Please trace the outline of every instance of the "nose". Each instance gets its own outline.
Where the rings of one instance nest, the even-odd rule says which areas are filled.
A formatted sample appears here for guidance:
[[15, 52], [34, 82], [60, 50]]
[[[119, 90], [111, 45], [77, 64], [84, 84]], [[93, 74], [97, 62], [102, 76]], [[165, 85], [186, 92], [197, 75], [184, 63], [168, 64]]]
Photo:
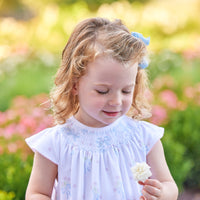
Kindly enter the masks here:
[[121, 101], [122, 102], [120, 94], [114, 94], [114, 96], [113, 94], [109, 100], [109, 105], [113, 106], [117, 106], [121, 105]]

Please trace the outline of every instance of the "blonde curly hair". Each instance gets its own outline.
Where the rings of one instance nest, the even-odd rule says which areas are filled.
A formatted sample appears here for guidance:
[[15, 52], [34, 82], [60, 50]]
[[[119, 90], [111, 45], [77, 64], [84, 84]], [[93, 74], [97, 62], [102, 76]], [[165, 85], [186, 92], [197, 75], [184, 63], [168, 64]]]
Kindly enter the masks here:
[[[85, 73], [89, 62], [92, 62], [97, 56], [104, 55], [108, 56], [116, 60], [126, 66], [131, 66], [130, 63], [136, 61], [139, 63], [146, 54], [146, 45], [139, 39], [132, 36], [126, 26], [119, 20], [110, 21], [103, 18], [90, 18], [81, 22], [76, 26], [63, 51], [61, 65], [56, 74], [55, 81], [55, 85], [50, 94], [50, 98], [55, 120], [59, 124], [63, 124], [69, 117], [77, 112], [79, 108], [78, 96], [73, 94], [73, 87]], [[144, 93], [148, 90], [148, 80], [146, 71], [138, 67], [138, 73], [136, 79], [136, 83], [133, 97], [131, 113], [134, 119], [140, 119], [150, 117], [150, 106]]]

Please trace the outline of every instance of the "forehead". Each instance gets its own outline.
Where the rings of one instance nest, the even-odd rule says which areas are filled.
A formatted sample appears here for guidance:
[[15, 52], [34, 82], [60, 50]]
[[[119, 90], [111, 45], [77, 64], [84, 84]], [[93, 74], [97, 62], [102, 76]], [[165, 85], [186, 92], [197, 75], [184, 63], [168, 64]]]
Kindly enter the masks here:
[[87, 77], [91, 80], [102, 82], [109, 82], [116, 81], [120, 83], [120, 81], [124, 83], [125, 82], [129, 83], [128, 84], [136, 82], [135, 81], [135, 79], [137, 74], [138, 64], [137, 62], [129, 64], [128, 67], [126, 64], [126, 66], [119, 62], [111, 58], [107, 57], [98, 57], [92, 62], [88, 64], [88, 71], [87, 69], [86, 77]]

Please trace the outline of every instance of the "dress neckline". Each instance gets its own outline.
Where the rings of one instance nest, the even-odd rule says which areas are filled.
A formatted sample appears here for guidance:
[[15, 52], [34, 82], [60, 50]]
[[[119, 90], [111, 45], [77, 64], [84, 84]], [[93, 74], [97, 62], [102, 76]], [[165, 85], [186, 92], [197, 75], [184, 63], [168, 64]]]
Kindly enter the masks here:
[[78, 128], [93, 132], [100, 132], [104, 131], [102, 132], [109, 130], [109, 131], [116, 128], [120, 122], [125, 116], [124, 115], [122, 116], [114, 121], [114, 122], [110, 124], [103, 127], [91, 127], [84, 124], [79, 121], [73, 116], [71, 116], [69, 120], [77, 127], [80, 127]]

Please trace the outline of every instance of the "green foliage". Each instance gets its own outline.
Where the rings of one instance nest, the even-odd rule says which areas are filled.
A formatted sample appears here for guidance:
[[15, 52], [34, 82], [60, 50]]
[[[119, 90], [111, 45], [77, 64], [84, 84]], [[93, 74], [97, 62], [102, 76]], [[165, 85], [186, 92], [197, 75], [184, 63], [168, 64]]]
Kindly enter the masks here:
[[1, 0], [0, 3], [0, 16], [3, 17], [12, 17], [19, 20], [25, 20], [29, 19], [33, 17], [33, 13], [29, 7], [23, 4], [22, 1], [18, 0], [12, 1], [14, 0]]
[[[10, 0], [2, 0], [2, 4], [0, 8], [0, 11], [6, 13], [7, 15], [8, 16], [13, 16], [17, 18], [20, 18], [16, 15], [16, 11], [20, 10], [25, 12], [25, 8], [24, 11], [22, 8], [26, 7], [25, 6], [24, 2], [21, 0], [14, 0], [16, 1]], [[119, 1], [117, 0], [85, 0], [84, 2], [86, 3], [89, 9], [93, 11], [98, 9], [102, 4], [108, 4]], [[52, 3], [56, 3], [60, 6], [72, 4], [74, 4], [82, 1], [80, 0], [43, 0], [41, 2], [41, 4]], [[140, 3], [144, 3], [150, 1], [148, 0], [129, 0], [127, 1], [131, 3], [139, 1]], [[29, 2], [33, 2], [34, 5], [34, 1], [29, 0]], [[4, 9], [7, 11], [7, 12], [4, 11]], [[29, 12], [31, 12], [30, 10]], [[21, 17], [20, 19], [22, 19]]]
[[192, 83], [197, 83], [199, 82], [199, 78], [200, 68], [198, 67], [200, 64], [200, 59], [186, 59], [187, 55], [183, 56], [182, 54], [172, 52], [172, 51], [167, 50], [163, 50], [156, 54], [150, 56], [150, 60], [151, 60], [149, 69], [150, 71], [150, 79], [153, 80], [159, 76], [166, 75], [166, 74], [176, 79], [178, 84], [181, 84], [181, 86], [186, 86]]
[[182, 55], [178, 54], [168, 50], [163, 50], [156, 55], [152, 55], [149, 69], [150, 71], [150, 79], [153, 80], [158, 76], [158, 73], [161, 76], [167, 74], [177, 78], [177, 74], [181, 75], [182, 77], [182, 71], [184, 71], [183, 65], [184, 63], [184, 59]]
[[[110, 4], [114, 2], [116, 2], [119, 0], [85, 0], [84, 2], [86, 3], [89, 9], [89, 10], [93, 11], [98, 9], [102, 4]], [[67, 4], [71, 3], [71, 4], [79, 2], [80, 0], [79, 1], [75, 0], [66, 0], [61, 2], [62, 4]], [[144, 3], [150, 1], [148, 0], [140, 0], [140, 3]], [[133, 2], [137, 2], [139, 0], [128, 0], [128, 2], [133, 3]]]
[[8, 193], [4, 191], [1, 191], [0, 189], [0, 199], [3, 200], [13, 200], [15, 198], [15, 194], [12, 192], [8, 192]]
[[[103, 16], [110, 19], [121, 18], [131, 31], [135, 30], [151, 36], [151, 44], [149, 48], [157, 54], [152, 55], [149, 68], [149, 73], [156, 99], [154, 102], [157, 106], [157, 115], [159, 110], [167, 112], [160, 124], [166, 128], [165, 135], [162, 140], [165, 150], [166, 158], [173, 176], [180, 189], [184, 186], [193, 187], [200, 187], [200, 154], [199, 141], [200, 119], [199, 96], [200, 52], [197, 32], [200, 28], [200, 22], [199, 1], [185, 1], [181, 4], [176, 1], [170, 1], [130, 0], [126, 1], [106, 0], [88, 0], [84, 1], [78, 0], [43, 0], [39, 1], [31, 0], [26, 1], [18, 0], [1, 0], [0, 5], [1, 26], [0, 39], [0, 86], [1, 90], [0, 101], [0, 110], [5, 111], [0, 117], [5, 123], [0, 128], [3, 133], [0, 138], [0, 151], [5, 147], [10, 147], [14, 144], [19, 148], [15, 154], [7, 151], [0, 155], [0, 199], [7, 200], [23, 200], [32, 164], [32, 157], [23, 158], [23, 154], [19, 153], [19, 149], [27, 153], [31, 153], [21, 145], [25, 140], [18, 141], [17, 135], [15, 140], [7, 138], [10, 132], [26, 136], [27, 130], [32, 133], [32, 128], [39, 127], [38, 122], [42, 123], [41, 129], [48, 125], [42, 119], [49, 121], [45, 116], [40, 114], [40, 119], [32, 115], [37, 111], [32, 108], [36, 105], [33, 96], [43, 92], [48, 93], [53, 83], [53, 77], [60, 60], [53, 55], [61, 52], [70, 34], [77, 23], [84, 18], [90, 17]], [[15, 105], [10, 107], [11, 100], [18, 95], [23, 95], [31, 98], [29, 103], [24, 97], [15, 99]], [[169, 96], [175, 94], [172, 99], [177, 105], [170, 104]], [[25, 105], [29, 106], [30, 112], [22, 112]], [[184, 94], [185, 90], [189, 91], [188, 96]], [[160, 119], [161, 114], [156, 119]], [[24, 119], [28, 119], [29, 123]]]
[[[1, 170], [0, 177], [0, 199], [6, 200], [10, 200], [14, 198], [16, 200], [20, 200], [24, 199], [25, 195], [25, 193], [29, 178], [32, 166], [32, 158], [28, 157], [24, 160], [22, 159], [20, 153], [15, 153], [17, 154], [2, 154], [0, 157], [0, 172]], [[1, 191], [6, 191], [4, 192]]]
[[[56, 69], [58, 65], [57, 63], [53, 63], [49, 67], [48, 63], [43, 62], [41, 59], [37, 58], [33, 59], [32, 58], [24, 61], [18, 64], [10, 71], [6, 71], [7, 69], [4, 70], [0, 76], [0, 88], [4, 88], [1, 92], [0, 99], [0, 109], [1, 111], [5, 111], [10, 105], [11, 101], [15, 96], [20, 95], [24, 95], [28, 97], [41, 93], [48, 93], [50, 90], [53, 84], [53, 77], [55, 73]], [[3, 68], [3, 63], [2, 65], [2, 70]], [[6, 69], [6, 64], [5, 67]]]
[[[0, 99], [0, 110], [4, 111], [9, 108], [11, 100], [18, 95], [23, 95], [29, 97], [41, 93], [48, 93], [53, 85], [53, 77], [59, 65], [59, 59], [51, 54], [43, 55], [42, 54], [38, 56], [25, 58], [22, 62], [17, 63], [18, 58], [12, 58], [12, 63], [7, 63], [7, 61], [1, 62], [0, 75], [0, 88], [4, 88], [1, 92]], [[196, 59], [197, 60], [186, 61], [182, 55], [174, 53], [170, 51], [163, 51], [158, 54], [151, 55], [151, 62], [149, 68], [149, 74], [151, 82], [159, 76], [161, 77], [166, 74], [167, 74], [174, 78], [178, 87], [175, 89], [177, 94], [179, 94], [181, 89], [185, 86], [191, 84], [197, 83], [199, 79], [200, 69], [198, 66], [200, 65], [200, 60]], [[6, 67], [11, 64], [10, 69]], [[187, 80], [184, 78], [187, 77]]]
[[[147, 36], [151, 36], [150, 50], [157, 51], [163, 49], [170, 49], [176, 52], [181, 52], [191, 47], [195, 49], [199, 46], [198, 33], [200, 25], [198, 20], [200, 16], [198, 0], [189, 1], [185, 1], [181, 4], [176, 1], [169, 1], [133, 0], [126, 1], [106, 0], [93, 1], [95, 0], [78, 1], [70, 0], [45, 0], [37, 1], [31, 0], [25, 1], [19, 0], [15, 1], [11, 0], [7, 1], [3, 0], [0, 3], [0, 15], [7, 16], [11, 16], [8, 18], [1, 18], [0, 22], [1, 30], [0, 34], [1, 50], [0, 52], [6, 57], [17, 49], [25, 46], [36, 52], [39, 50], [46, 50], [57, 53], [64, 47], [64, 45], [76, 24], [83, 19], [90, 17], [105, 17], [110, 19], [119, 18], [126, 24], [130, 31], [136, 31], [141, 32]], [[27, 21], [21, 21], [17, 19], [25, 20]]]
[[187, 176], [190, 172], [192, 168], [193, 164], [192, 160], [189, 158], [186, 159], [184, 156], [185, 156], [186, 150], [187, 147], [185, 146], [180, 142], [173, 139], [171, 131], [167, 126], [166, 128], [165, 135], [162, 141], [164, 146], [166, 159], [171, 173], [174, 179], [180, 190], [184, 189], [183, 188], [183, 184], [187, 178]]
[[173, 175], [179, 186], [183, 185], [183, 181], [186, 186], [193, 187], [200, 187], [200, 155], [199, 140], [200, 136], [199, 135], [200, 125], [199, 120], [200, 122], [200, 108], [196, 106], [191, 105], [185, 110], [177, 112], [173, 112], [170, 116], [170, 120], [166, 126], [166, 130], [164, 144], [166, 151], [166, 156]]

